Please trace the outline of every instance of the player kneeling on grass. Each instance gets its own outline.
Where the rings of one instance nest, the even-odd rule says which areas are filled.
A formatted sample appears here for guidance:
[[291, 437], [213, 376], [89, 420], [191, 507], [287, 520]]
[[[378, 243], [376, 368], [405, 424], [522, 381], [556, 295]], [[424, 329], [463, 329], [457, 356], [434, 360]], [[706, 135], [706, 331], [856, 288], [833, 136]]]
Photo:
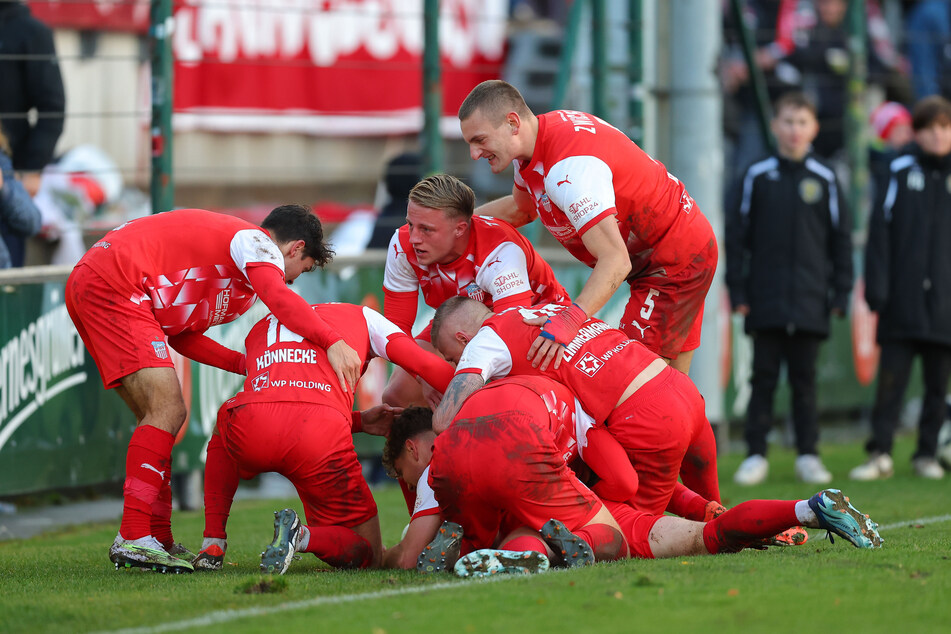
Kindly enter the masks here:
[[[382, 546], [376, 506], [363, 475], [350, 435], [359, 430], [386, 436], [394, 409], [381, 407], [368, 410], [368, 417], [352, 412], [354, 392], [342, 390], [323, 350], [286, 328], [271, 314], [253, 326], [245, 341], [248, 373], [243, 391], [220, 407], [216, 432], [209, 444], [206, 466], [204, 543], [193, 563], [196, 568], [217, 570], [221, 567], [226, 547], [226, 522], [239, 479], [270, 471], [281, 473], [295, 485], [304, 506], [307, 525], [302, 525], [294, 509], [285, 509], [275, 513], [273, 541], [262, 554], [261, 567], [264, 572], [283, 574], [297, 552], [309, 552], [335, 568], [366, 568], [380, 565]], [[346, 304], [313, 305], [312, 310], [344, 338], [359, 356], [362, 369], [375, 355], [392, 361], [412, 375], [419, 376], [438, 389], [444, 389], [452, 373], [451, 366], [433, 354], [422, 350], [411, 338], [377, 312], [365, 307]]]

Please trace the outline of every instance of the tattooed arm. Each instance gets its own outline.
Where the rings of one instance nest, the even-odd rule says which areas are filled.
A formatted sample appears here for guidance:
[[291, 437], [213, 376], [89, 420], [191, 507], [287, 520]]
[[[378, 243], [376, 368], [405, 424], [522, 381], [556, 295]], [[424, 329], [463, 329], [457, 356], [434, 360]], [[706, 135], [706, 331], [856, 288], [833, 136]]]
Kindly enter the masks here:
[[478, 372], [464, 372], [455, 375], [447, 388], [439, 405], [433, 415], [433, 430], [438, 434], [446, 430], [451, 424], [466, 398], [485, 385], [483, 377]]

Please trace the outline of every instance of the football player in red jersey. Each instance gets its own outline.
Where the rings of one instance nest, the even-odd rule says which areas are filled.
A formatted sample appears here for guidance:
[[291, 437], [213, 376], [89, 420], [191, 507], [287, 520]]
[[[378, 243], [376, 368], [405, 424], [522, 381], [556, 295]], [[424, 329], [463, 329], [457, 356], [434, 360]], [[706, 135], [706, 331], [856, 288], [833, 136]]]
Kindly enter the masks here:
[[433, 322], [433, 343], [446, 359], [456, 364], [456, 374], [434, 415], [434, 429], [440, 433], [448, 427], [465, 399], [492, 379], [512, 375], [545, 374], [569, 387], [586, 412], [613, 435], [628, 453], [636, 467], [639, 484], [632, 500], [639, 510], [661, 515], [666, 509], [688, 517], [692, 514], [669, 507], [679, 475], [685, 486], [708, 501], [719, 502], [715, 440], [704, 411], [702, 397], [686, 375], [670, 367], [646, 347], [596, 319], [587, 319], [566, 347], [563, 363], [547, 372], [533, 366], [527, 355], [539, 329], [523, 322], [541, 315], [554, 318], [566, 307], [557, 305], [511, 309], [495, 315], [485, 306], [464, 298], [451, 298], [438, 309]]
[[[556, 279], [549, 265], [537, 254], [529, 241], [505, 221], [473, 215], [475, 197], [471, 189], [457, 178], [443, 173], [425, 178], [413, 187], [408, 198], [407, 223], [394, 233], [388, 249], [383, 287], [385, 316], [409, 334], [415, 320], [420, 290], [426, 304], [435, 309], [447, 298], [461, 295], [475, 299], [497, 310], [537, 303], [567, 303], [568, 294]], [[384, 392], [383, 402], [396, 406], [437, 404], [433, 392], [423, 389], [397, 368]], [[416, 336], [422, 347], [431, 350], [428, 327]]]
[[[286, 327], [271, 313], [251, 328], [245, 342], [248, 374], [243, 390], [220, 407], [216, 433], [209, 442], [206, 475], [204, 544], [194, 563], [196, 568], [220, 570], [226, 547], [226, 523], [239, 477], [250, 478], [262, 472], [275, 471], [287, 477], [297, 489], [304, 506], [307, 525], [302, 525], [294, 509], [285, 509], [276, 513], [274, 539], [262, 555], [261, 569], [266, 572], [283, 574], [296, 552], [310, 552], [333, 567], [360, 568], [379, 566], [382, 549], [376, 506], [364, 478], [350, 435], [363, 429], [385, 436], [393, 410], [381, 405], [365, 413], [353, 412], [354, 391], [342, 389], [323, 349]], [[317, 304], [311, 309], [355, 350], [364, 369], [371, 358], [379, 356], [395, 363], [414, 377], [418, 375], [443, 390], [453, 374], [451, 366], [434, 354], [422, 351], [412, 338], [371, 308], [346, 304]]]
[[[568, 567], [626, 556], [627, 552], [619, 527], [594, 493], [579, 481], [565, 463], [577, 457], [575, 399], [564, 386], [543, 377], [514, 377], [497, 381], [468, 400], [451, 429], [437, 438], [432, 430], [430, 409], [410, 408], [397, 417], [384, 450], [384, 462], [389, 472], [407, 483], [417, 493], [415, 513], [422, 507], [434, 507], [428, 499], [438, 500], [439, 517], [432, 517], [415, 536], [412, 520], [404, 541], [389, 551], [385, 559], [395, 567], [415, 566], [423, 573], [451, 568], [459, 552], [495, 547], [515, 551], [532, 551], [548, 555], [558, 553]], [[459, 525], [465, 529], [436, 534], [439, 518]], [[543, 528], [550, 524], [553, 535], [547, 536]], [[437, 540], [421, 550], [435, 536]]]
[[[460, 576], [485, 576], [501, 573], [541, 572], [549, 567], [549, 557], [568, 555], [572, 564], [584, 561], [590, 549], [608, 559], [618, 525], [629, 545], [631, 558], [657, 558], [738, 552], [745, 548], [759, 548], [774, 534], [799, 524], [826, 530], [844, 538], [859, 548], [879, 548], [882, 542], [875, 523], [859, 512], [839, 490], [822, 490], [808, 500], [756, 500], [744, 502], [705, 521], [641, 512], [624, 502], [599, 501], [563, 464], [570, 456], [562, 456], [558, 434], [551, 434], [566, 417], [550, 406], [559, 399], [546, 398], [547, 413], [535, 396], [558, 385], [543, 377], [513, 377], [495, 381], [471, 396], [449, 430], [437, 437], [431, 426], [431, 411], [415, 407], [401, 413], [393, 423], [384, 453], [384, 462], [391, 473], [406, 481], [418, 493], [413, 518], [402, 542], [386, 552], [393, 567], [416, 567], [423, 572], [453, 569]], [[543, 517], [564, 518], [558, 535]], [[583, 425], [578, 427], [579, 445], [591, 450], [591, 443], [580, 439], [585, 434]], [[600, 507], [596, 521], [583, 522], [593, 507]], [[500, 401], [512, 409], [499, 411]], [[566, 529], [581, 524], [572, 533]], [[437, 529], [443, 516], [448, 520]], [[605, 509], [614, 516], [608, 521]]]
[[628, 337], [640, 341], [679, 370], [688, 371], [694, 350], [699, 346], [703, 303], [717, 264], [717, 242], [712, 228], [682, 183], [617, 129], [591, 114], [562, 110], [534, 116], [515, 87], [496, 79], [476, 85], [458, 111], [462, 132], [474, 160], [485, 158], [495, 174], [515, 163], [514, 194], [481, 206], [477, 212], [508, 220], [518, 227], [538, 217], [546, 228], [573, 255], [594, 270], [572, 307], [544, 325], [534, 355], [536, 365], [557, 360], [586, 318], [597, 313], [625, 280], [630, 284], [630, 297], [619, 327]]
[[192, 572], [191, 564], [175, 555], [194, 556], [174, 540], [171, 531], [171, 452], [175, 437], [187, 417], [184, 399], [167, 345], [195, 361], [245, 375], [245, 355], [224, 347], [203, 334], [210, 326], [231, 321], [248, 310], [258, 296], [288, 327], [325, 349], [341, 384], [353, 388], [361, 367], [356, 352], [310, 310], [307, 302], [286, 287], [302, 273], [328, 262], [333, 255], [324, 242], [320, 220], [306, 207], [290, 205], [275, 208], [259, 227], [231, 216], [196, 209], [165, 212], [127, 222], [104, 236], [85, 254], [66, 281], [65, 299], [68, 312], [99, 370], [106, 389], [115, 388], [138, 419], [127, 451], [123, 515], [119, 532], [109, 554], [116, 566], [138, 567], [165, 572]]

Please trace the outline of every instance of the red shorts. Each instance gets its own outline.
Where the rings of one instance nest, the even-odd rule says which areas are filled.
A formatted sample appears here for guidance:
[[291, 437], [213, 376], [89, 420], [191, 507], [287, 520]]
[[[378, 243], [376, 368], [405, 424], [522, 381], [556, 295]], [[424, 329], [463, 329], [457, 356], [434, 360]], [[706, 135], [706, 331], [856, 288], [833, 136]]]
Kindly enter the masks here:
[[715, 239], [711, 239], [707, 248], [683, 266], [672, 272], [629, 279], [631, 295], [618, 326], [628, 337], [640, 341], [650, 350], [667, 359], [675, 359], [682, 352], [694, 350], [699, 347], [704, 301], [713, 279], [717, 261], [717, 248]]
[[708, 500], [720, 501], [716, 465], [716, 444], [712, 429], [706, 417], [704, 401], [687, 374], [668, 367], [638, 390], [614, 410], [605, 422], [607, 429], [625, 449], [638, 475], [639, 483], [633, 503], [638, 510], [657, 515], [665, 512], [679, 475], [683, 484]]
[[227, 451], [238, 465], [241, 477], [247, 479], [263, 472], [276, 471], [288, 478], [296, 488], [304, 507], [308, 526], [340, 526], [351, 528], [377, 516], [377, 508], [365, 479], [352, 442], [350, 417], [331, 407], [304, 403], [278, 402], [246, 404], [231, 410], [220, 409], [218, 419], [218, 429]]
[[147, 303], [137, 304], [119, 294], [90, 266], [78, 265], [70, 275], [65, 285], [65, 303], [71, 318], [86, 347], [97, 366], [106, 389], [118, 387], [122, 378], [144, 368], [174, 367], [165, 335]]
[[513, 385], [477, 392], [464, 403], [455, 422], [436, 439], [429, 479], [445, 519], [456, 522], [463, 526], [466, 546], [472, 549], [494, 547], [504, 526], [507, 531], [519, 525], [538, 530], [550, 519], [559, 519], [570, 530], [577, 530], [587, 524], [601, 508], [601, 502], [566, 466], [550, 432], [548, 411], [540, 397], [527, 388]]
[[654, 559], [655, 558], [650, 546], [650, 533], [656, 523], [662, 516], [650, 514], [636, 510], [626, 503], [604, 500], [605, 505], [611, 513], [621, 528], [630, 548], [632, 558]]

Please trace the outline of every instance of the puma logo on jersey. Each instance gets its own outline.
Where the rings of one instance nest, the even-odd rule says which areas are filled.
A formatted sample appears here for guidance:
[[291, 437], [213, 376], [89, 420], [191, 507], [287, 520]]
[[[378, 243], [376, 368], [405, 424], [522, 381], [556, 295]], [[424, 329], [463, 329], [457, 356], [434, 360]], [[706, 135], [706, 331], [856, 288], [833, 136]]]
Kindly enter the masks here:
[[636, 328], [641, 332], [641, 338], [643, 339], [645, 336], [645, 331], [651, 327], [649, 324], [642, 327], [638, 322], [632, 319], [631, 321], [631, 325]]
[[165, 471], [160, 471], [151, 465], [143, 462], [140, 466], [156, 473], [164, 480], [165, 476]]
[[563, 184], [571, 184], [570, 179], [569, 181], [568, 176], [567, 173], [564, 179], [556, 183], [556, 187], [560, 186]]

